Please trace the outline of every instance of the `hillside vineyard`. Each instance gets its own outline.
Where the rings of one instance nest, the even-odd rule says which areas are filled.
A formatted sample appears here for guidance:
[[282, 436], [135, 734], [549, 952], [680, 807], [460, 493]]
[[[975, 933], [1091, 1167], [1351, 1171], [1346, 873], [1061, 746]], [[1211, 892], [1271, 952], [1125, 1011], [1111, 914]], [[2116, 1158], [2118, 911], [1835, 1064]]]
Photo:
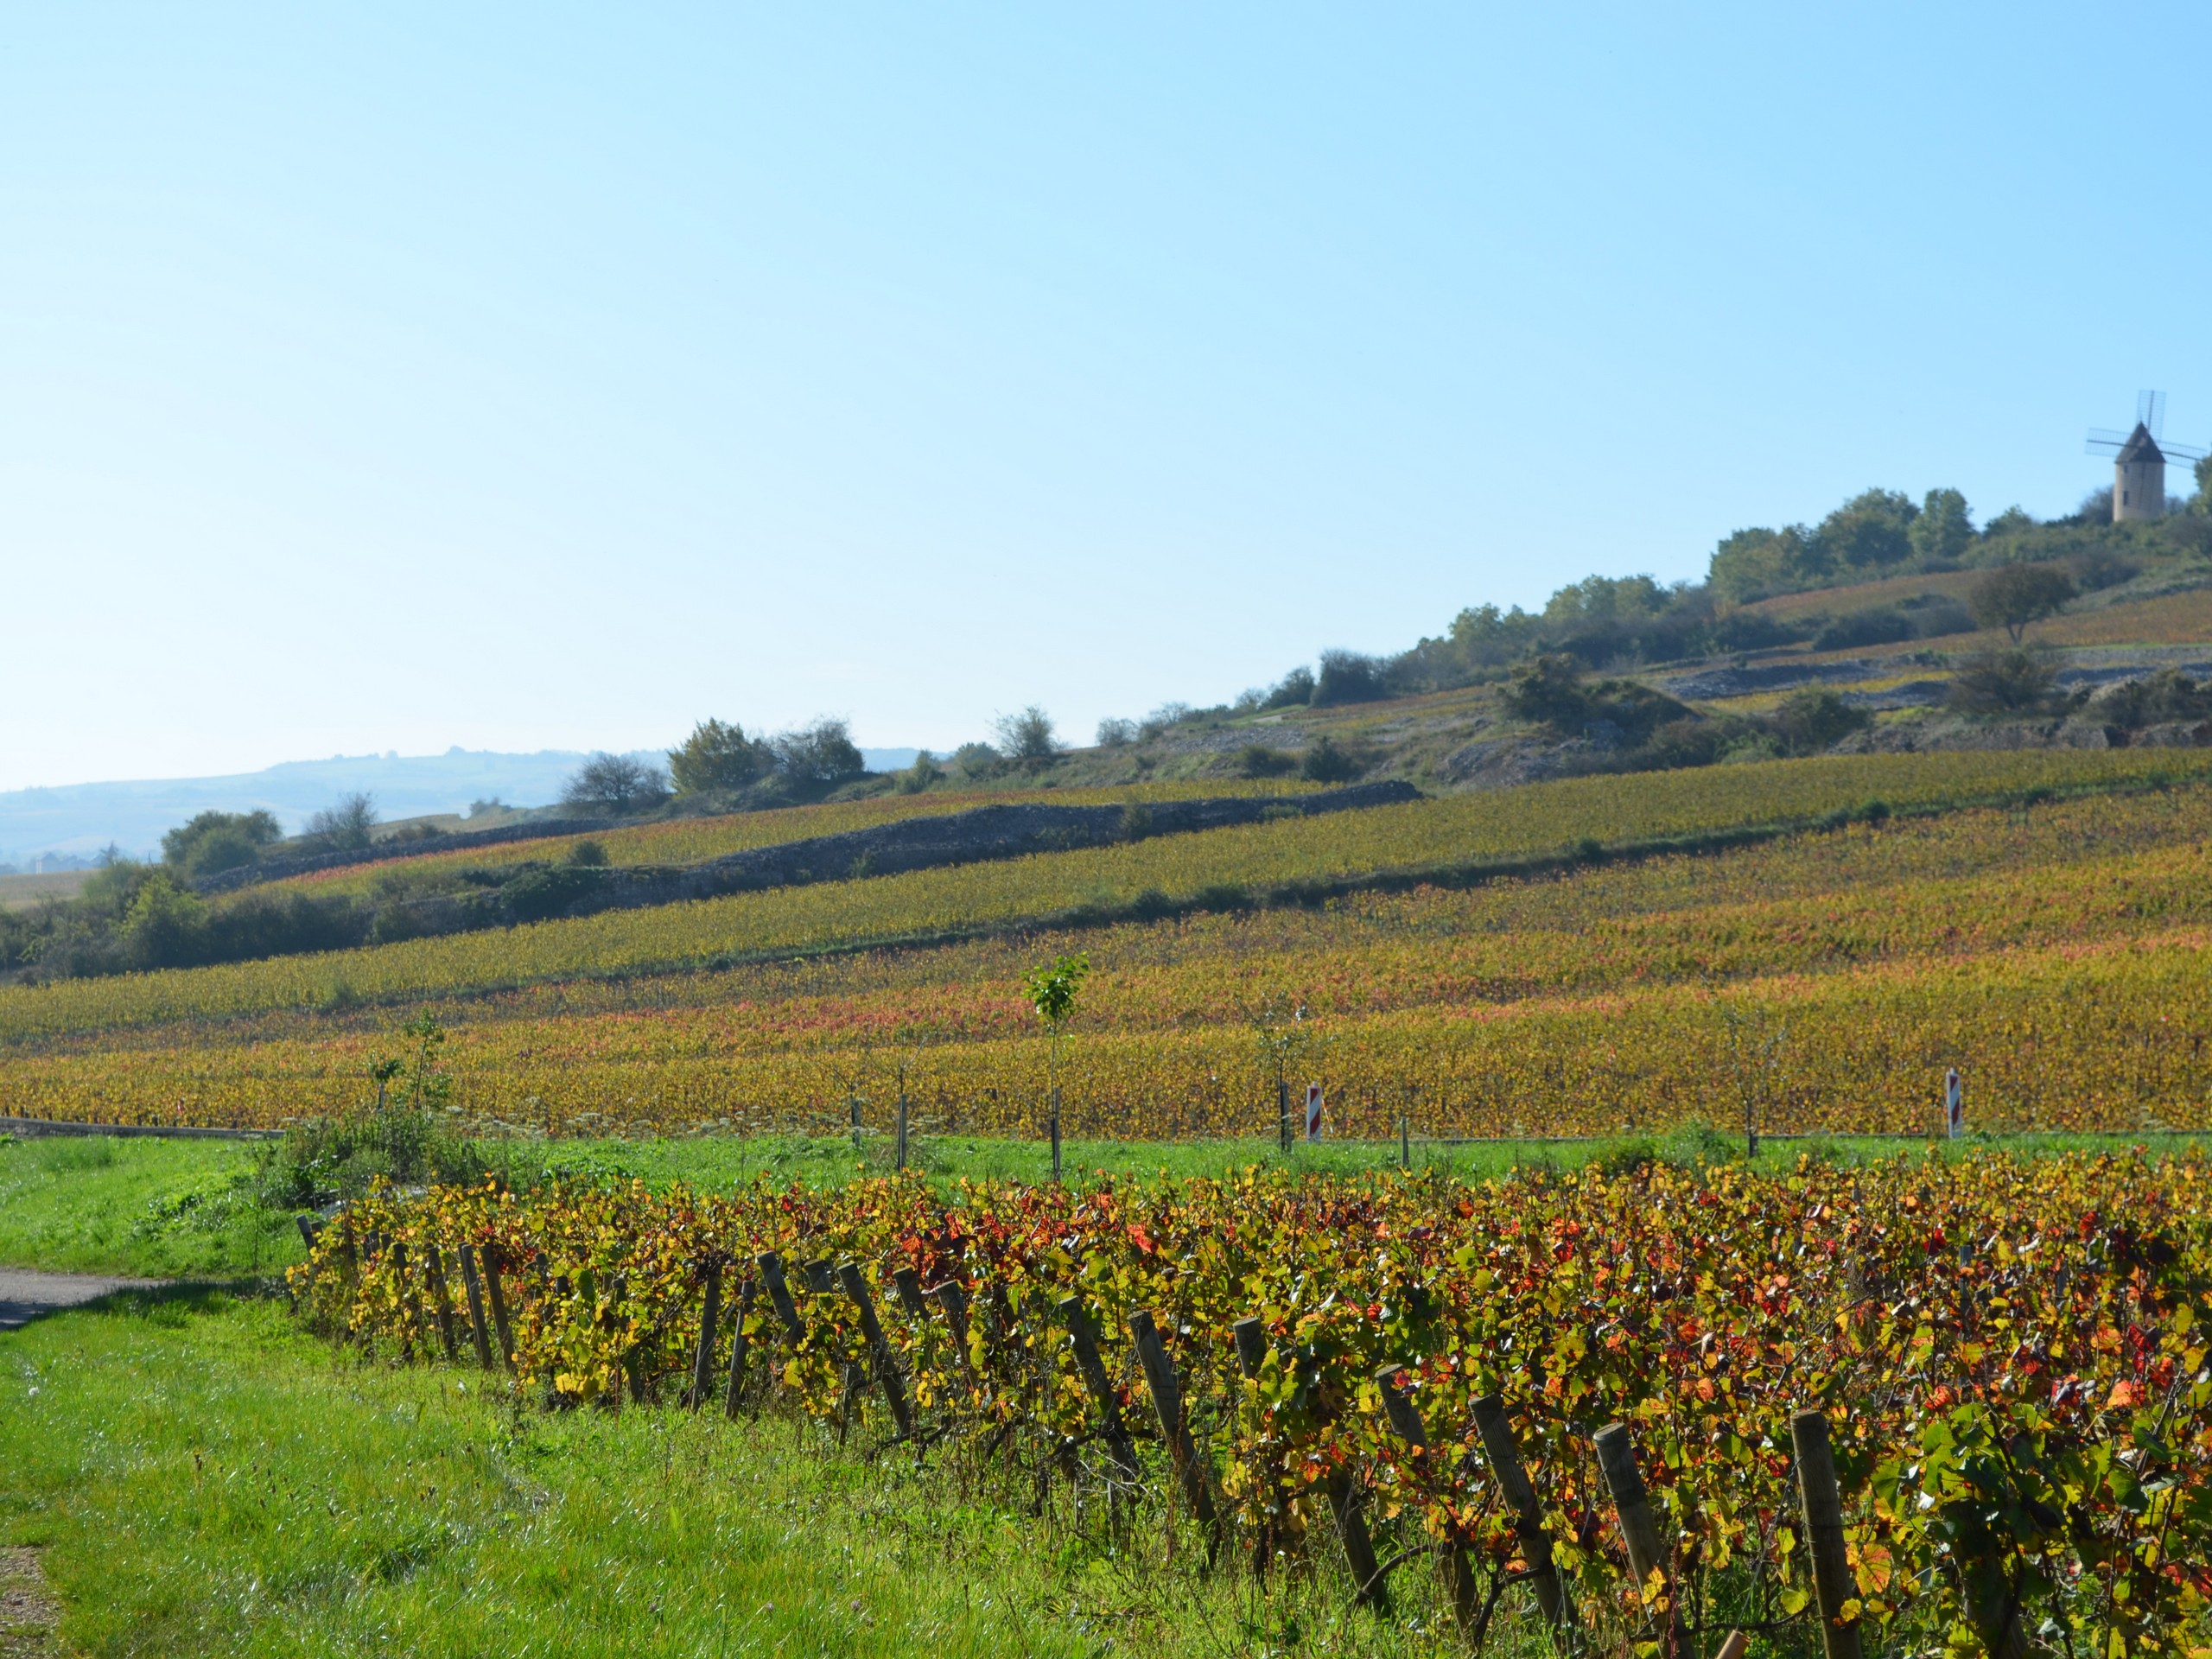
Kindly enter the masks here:
[[1135, 1138], [1272, 1130], [1277, 1079], [1252, 1024], [1262, 1004], [1306, 1008], [1289, 1081], [1321, 1083], [1334, 1135], [1592, 1134], [1702, 1121], [1788, 1130], [1928, 1132], [1945, 1071], [1963, 1072], [1979, 1126], [2124, 1130], [2203, 1125], [2212, 896], [2202, 836], [2212, 805], [2212, 753], [2039, 753], [1862, 756], [1586, 779], [897, 876], [834, 882], [351, 952], [0, 990], [8, 1111], [67, 1119], [266, 1125], [373, 1100], [369, 1066], [400, 1046], [398, 1023], [429, 1012], [448, 1031], [453, 1108], [480, 1125], [554, 1133], [811, 1130], [889, 1122], [902, 1088], [918, 1132], [1039, 1133], [1047, 1048], [1019, 984], [1036, 961], [1080, 948], [1096, 969], [1065, 1047], [1064, 1119], [1069, 1134]]

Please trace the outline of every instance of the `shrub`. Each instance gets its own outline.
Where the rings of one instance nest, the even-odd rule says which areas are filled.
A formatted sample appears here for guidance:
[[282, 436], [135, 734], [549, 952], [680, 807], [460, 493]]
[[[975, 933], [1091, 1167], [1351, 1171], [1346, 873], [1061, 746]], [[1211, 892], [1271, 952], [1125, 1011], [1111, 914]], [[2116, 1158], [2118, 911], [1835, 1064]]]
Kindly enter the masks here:
[[727, 725], [712, 718], [699, 723], [683, 745], [669, 753], [669, 772], [677, 794], [686, 796], [711, 792], [731, 792], [746, 788], [772, 768], [776, 759], [766, 744], [747, 737], [741, 727], [734, 722]]
[[1119, 717], [1109, 717], [1099, 721], [1096, 734], [1096, 746], [1106, 748], [1128, 747], [1137, 741], [1139, 728], [1134, 721]]
[[1033, 704], [1013, 715], [1000, 716], [994, 724], [1000, 751], [1016, 764], [1029, 766], [1043, 765], [1058, 758], [1060, 753], [1054, 723], [1039, 706]]
[[1901, 611], [1893, 607], [1877, 607], [1846, 613], [1827, 620], [1813, 639], [1815, 649], [1825, 651], [1857, 648], [1904, 640], [1913, 637], [1913, 625]]
[[1808, 630], [1802, 624], [1784, 621], [1764, 613], [1738, 609], [1719, 620], [1711, 628], [1710, 638], [1714, 649], [1724, 652], [1745, 652], [1771, 648], [1797, 642], [1808, 637]]
[[607, 851], [603, 843], [594, 839], [586, 838], [574, 842], [568, 850], [565, 859], [566, 863], [574, 868], [598, 868], [606, 866], [608, 861]]
[[372, 795], [365, 792], [349, 795], [330, 807], [310, 815], [301, 838], [303, 850], [314, 853], [362, 850], [370, 845], [372, 830], [378, 820]]
[[2106, 721], [2130, 731], [2166, 722], [2202, 720], [2212, 715], [2212, 691], [2170, 666], [2144, 678], [2127, 681], [2106, 690], [2094, 699], [2094, 707]]
[[1381, 658], [1348, 651], [1333, 649], [1321, 652], [1319, 675], [1315, 678], [1308, 700], [1313, 706], [1319, 707], [1382, 699], [1389, 695], [1387, 684], [1387, 664]]
[[767, 741], [775, 759], [777, 771], [795, 787], [804, 791], [817, 790], [864, 773], [865, 763], [851, 736], [849, 723], [842, 718], [821, 715], [805, 726], [778, 734]]
[[204, 811], [162, 836], [163, 863], [193, 880], [256, 862], [264, 848], [282, 837], [279, 822], [264, 809], [245, 813]]
[[980, 782], [995, 777], [1004, 769], [1004, 760], [996, 749], [988, 743], [970, 742], [958, 747], [951, 758], [953, 766], [968, 779]]
[[2035, 712], [2050, 702], [2056, 677], [2051, 664], [2037, 652], [2016, 649], [1982, 652], [1966, 658], [1955, 672], [1948, 696], [1951, 706], [1967, 713], [1988, 715]]
[[1141, 740], [1148, 741], [1156, 739], [1191, 715], [1192, 709], [1187, 702], [1170, 701], [1156, 709], [1140, 723], [1139, 734]]
[[2076, 556], [2070, 563], [2075, 582], [2085, 592], [2099, 591], [2120, 585], [2132, 579], [2139, 573], [2139, 566], [2107, 548], [2100, 546], [2092, 548]]
[[1771, 716], [1777, 733], [1794, 753], [1807, 754], [1821, 752], [1871, 723], [1871, 716], [1864, 710], [1849, 704], [1837, 693], [1824, 689], [1802, 690], [1783, 700]]
[[1358, 760], [1325, 734], [1319, 738], [1304, 753], [1300, 767], [1301, 774], [1307, 780], [1327, 784], [1346, 782], [1357, 776], [1363, 768]]
[[900, 793], [917, 794], [925, 791], [945, 775], [930, 750], [919, 749], [912, 766], [899, 774], [897, 786]]
[[1264, 696], [1260, 706], [1264, 709], [1307, 705], [1313, 702], [1316, 685], [1316, 677], [1310, 669], [1301, 665], [1290, 670]]
[[1249, 779], [1283, 776], [1299, 770], [1300, 760], [1297, 756], [1259, 744], [1244, 746], [1236, 754], [1236, 762], [1237, 774]]
[[562, 804], [574, 810], [619, 816], [650, 810], [668, 798], [667, 780], [660, 770], [629, 755], [595, 752], [563, 785]]

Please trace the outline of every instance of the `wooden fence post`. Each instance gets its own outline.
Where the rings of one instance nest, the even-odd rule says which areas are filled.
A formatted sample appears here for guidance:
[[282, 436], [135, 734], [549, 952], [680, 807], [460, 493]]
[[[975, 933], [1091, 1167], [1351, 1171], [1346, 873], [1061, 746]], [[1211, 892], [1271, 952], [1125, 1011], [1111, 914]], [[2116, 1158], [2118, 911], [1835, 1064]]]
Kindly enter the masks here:
[[1486, 1456], [1503, 1493], [1514, 1513], [1520, 1549], [1541, 1611], [1547, 1622], [1557, 1630], [1570, 1628], [1573, 1619], [1572, 1604], [1557, 1573], [1549, 1538], [1541, 1521], [1541, 1512], [1499, 1396], [1494, 1394], [1479, 1397], [1471, 1408]]
[[308, 1214], [302, 1212], [296, 1215], [296, 1221], [304, 1244], [311, 1255], [315, 1248], [322, 1224], [315, 1218]]
[[795, 1347], [804, 1344], [807, 1332], [789, 1288], [783, 1262], [779, 1253], [772, 1250], [758, 1254], [756, 1262], [762, 1283], [766, 1285], [773, 1307], [785, 1329], [789, 1343]]
[[457, 1250], [471, 1321], [472, 1332], [480, 1369], [490, 1371], [493, 1364], [482, 1292], [472, 1248], [464, 1243]]
[[899, 1098], [896, 1132], [896, 1169], [902, 1172], [906, 1168], [908, 1152], [908, 1098], [903, 1091]]
[[1192, 1516], [1211, 1534], [1208, 1553], [1210, 1567], [1218, 1546], [1219, 1523], [1205, 1468], [1201, 1463], [1185, 1420], [1179, 1381], [1149, 1311], [1140, 1311], [1132, 1314], [1128, 1324], [1154, 1402], [1155, 1414]]
[[1815, 1595], [1821, 1618], [1827, 1659], [1862, 1659], [1862, 1643], [1857, 1618], [1845, 1618], [1842, 1605], [1857, 1598], [1858, 1591], [1847, 1556], [1840, 1493], [1833, 1459], [1828, 1421], [1821, 1412], [1807, 1409], [1792, 1414], [1790, 1427], [1808, 1540]]
[[976, 1370], [969, 1351], [966, 1299], [961, 1286], [956, 1281], [946, 1280], [936, 1287], [935, 1294], [946, 1319], [963, 1373], [970, 1385], [980, 1392], [982, 1382]]
[[1057, 1303], [1057, 1311], [1068, 1326], [1078, 1370], [1103, 1417], [1104, 1436], [1111, 1454], [1124, 1478], [1133, 1484], [1140, 1478], [1141, 1470], [1134, 1447], [1120, 1414], [1115, 1390], [1098, 1350], [1096, 1329], [1079, 1297], [1071, 1295]]
[[1632, 1439], [1626, 1425], [1616, 1421], [1600, 1429], [1594, 1439], [1601, 1470], [1615, 1503], [1639, 1599], [1648, 1602], [1649, 1581], [1655, 1571], [1664, 1580], [1669, 1604], [1669, 1652], [1684, 1659], [1688, 1653], [1687, 1620], [1678, 1601], [1670, 1573], [1671, 1557], [1663, 1542], [1637, 1463]]
[[[1426, 1465], [1432, 1448], [1425, 1421], [1407, 1390], [1404, 1367], [1394, 1363], [1379, 1369], [1375, 1375], [1393, 1431], [1421, 1454]], [[1444, 1555], [1445, 1576], [1453, 1605], [1455, 1617], [1463, 1630], [1472, 1628], [1480, 1617], [1473, 1570], [1463, 1540], [1447, 1539]]]
[[450, 1362], [456, 1360], [458, 1356], [456, 1322], [442, 1253], [438, 1246], [434, 1243], [426, 1246], [426, 1274], [432, 1294], [433, 1310], [447, 1359]]
[[914, 1421], [894, 1356], [882, 1330], [868, 1286], [858, 1264], [849, 1260], [836, 1269], [845, 1294], [855, 1304], [877, 1376], [901, 1437], [912, 1437]]
[[748, 1339], [745, 1326], [755, 1297], [755, 1281], [749, 1277], [741, 1281], [733, 1315], [733, 1341], [724, 1406], [726, 1417], [734, 1421], [738, 1414], [747, 1361]]
[[828, 1257], [812, 1259], [803, 1265], [803, 1269], [809, 1288], [817, 1294], [835, 1294], [837, 1289], [834, 1264]]
[[519, 1376], [516, 1347], [502, 1283], [499, 1252], [488, 1243], [480, 1249], [485, 1292], [489, 1301], [501, 1357], [510, 1376]]
[[714, 1359], [717, 1343], [721, 1295], [721, 1264], [719, 1255], [710, 1253], [705, 1264], [705, 1283], [701, 1328], [694, 1362], [692, 1380], [684, 1402], [688, 1408], [696, 1412], [702, 1408], [709, 1397], [714, 1374]]

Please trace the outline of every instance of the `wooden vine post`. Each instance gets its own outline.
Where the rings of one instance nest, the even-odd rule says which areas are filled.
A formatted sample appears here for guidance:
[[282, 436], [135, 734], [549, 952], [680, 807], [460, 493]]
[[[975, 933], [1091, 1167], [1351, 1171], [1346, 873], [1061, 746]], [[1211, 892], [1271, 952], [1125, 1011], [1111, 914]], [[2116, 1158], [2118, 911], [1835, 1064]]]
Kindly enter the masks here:
[[739, 1414], [748, 1354], [748, 1337], [746, 1326], [756, 1294], [756, 1281], [748, 1277], [742, 1281], [733, 1313], [733, 1338], [724, 1405], [726, 1417], [734, 1421]]
[[719, 1336], [718, 1325], [721, 1308], [721, 1261], [718, 1255], [709, 1254], [705, 1263], [704, 1296], [700, 1332], [694, 1359], [692, 1380], [684, 1402], [689, 1410], [700, 1410], [709, 1396], [714, 1374], [714, 1360]]
[[1199, 1458], [1185, 1419], [1179, 1380], [1149, 1311], [1140, 1311], [1132, 1314], [1127, 1323], [1154, 1402], [1157, 1418], [1191, 1514], [1209, 1532], [1208, 1562], [1211, 1567], [1217, 1554], [1220, 1528], [1206, 1468]]
[[947, 1280], [937, 1286], [935, 1295], [944, 1313], [964, 1376], [971, 1387], [980, 1392], [982, 1381], [976, 1372], [969, 1349], [966, 1298], [962, 1287], [956, 1281]]
[[[1375, 1375], [1392, 1429], [1427, 1462], [1433, 1453], [1425, 1422], [1406, 1388], [1404, 1368], [1397, 1363], [1382, 1367]], [[1464, 1541], [1455, 1537], [1448, 1541], [1444, 1557], [1445, 1574], [1458, 1621], [1463, 1630], [1472, 1629], [1480, 1618], [1474, 1572]]]
[[1471, 1408], [1486, 1458], [1515, 1517], [1516, 1534], [1534, 1592], [1545, 1619], [1554, 1630], [1566, 1630], [1574, 1623], [1572, 1603], [1556, 1570], [1549, 1536], [1542, 1523], [1541, 1510], [1500, 1397], [1493, 1393], [1478, 1398]]
[[449, 1363], [459, 1357], [456, 1320], [442, 1253], [438, 1246], [429, 1243], [425, 1249], [426, 1274], [432, 1294], [433, 1311], [446, 1357]]
[[480, 1370], [490, 1370], [493, 1366], [490, 1335], [487, 1328], [482, 1288], [475, 1263], [474, 1249], [464, 1243], [457, 1250], [475, 1348]]
[[803, 1344], [806, 1337], [806, 1327], [798, 1311], [790, 1289], [782, 1258], [777, 1251], [760, 1252], [755, 1260], [761, 1281], [767, 1289], [772, 1306], [783, 1326], [789, 1344], [795, 1348]]
[[1688, 1655], [1687, 1624], [1669, 1573], [1670, 1555], [1664, 1546], [1637, 1459], [1630, 1432], [1624, 1423], [1613, 1422], [1600, 1429], [1594, 1439], [1600, 1468], [1616, 1507], [1638, 1595], [1649, 1608], [1651, 1579], [1656, 1573], [1662, 1581], [1669, 1605], [1669, 1652], [1683, 1659]]
[[510, 1376], [518, 1376], [516, 1346], [503, 1287], [499, 1255], [494, 1246], [486, 1244], [480, 1248], [485, 1293], [489, 1302], [501, 1357]]
[[1079, 1371], [1103, 1421], [1103, 1435], [1118, 1472], [1125, 1481], [1133, 1484], [1140, 1478], [1141, 1470], [1134, 1446], [1120, 1413], [1116, 1395], [1099, 1351], [1096, 1328], [1079, 1297], [1071, 1295], [1057, 1303], [1057, 1311], [1067, 1326]]
[[1859, 1593], [1847, 1554], [1840, 1491], [1834, 1463], [1828, 1421], [1821, 1412], [1807, 1409], [1792, 1414], [1791, 1434], [1809, 1545], [1815, 1591], [1827, 1659], [1862, 1659], [1862, 1644], [1858, 1618], [1844, 1615], [1844, 1604], [1856, 1601]]
[[911, 1437], [914, 1429], [914, 1421], [892, 1349], [882, 1330], [868, 1287], [858, 1264], [849, 1260], [836, 1269], [845, 1294], [855, 1305], [878, 1381], [901, 1437]]

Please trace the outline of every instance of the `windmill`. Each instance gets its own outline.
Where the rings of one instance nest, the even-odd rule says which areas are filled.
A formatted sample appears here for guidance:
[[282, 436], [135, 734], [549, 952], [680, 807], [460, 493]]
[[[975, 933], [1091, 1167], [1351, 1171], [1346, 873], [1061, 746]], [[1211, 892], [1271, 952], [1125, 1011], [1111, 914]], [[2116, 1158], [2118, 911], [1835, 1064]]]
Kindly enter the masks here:
[[2168, 457], [2193, 462], [2203, 460], [2209, 452], [2200, 448], [2166, 442], [2162, 435], [2165, 395], [2159, 391], [2141, 391], [2138, 397], [2138, 419], [2132, 432], [2123, 433], [2109, 429], [2091, 429], [2087, 442], [2088, 454], [2113, 455], [2115, 465], [2112, 513], [2113, 522], [2158, 519], [2165, 512], [2164, 464]]

